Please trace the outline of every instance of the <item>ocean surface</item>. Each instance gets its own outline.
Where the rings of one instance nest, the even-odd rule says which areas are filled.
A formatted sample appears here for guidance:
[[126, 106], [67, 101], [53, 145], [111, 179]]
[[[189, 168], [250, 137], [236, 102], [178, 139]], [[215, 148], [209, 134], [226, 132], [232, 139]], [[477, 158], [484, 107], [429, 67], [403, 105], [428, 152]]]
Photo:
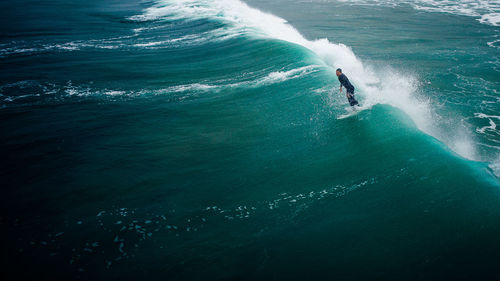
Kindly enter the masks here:
[[[8, 280], [500, 280], [500, 2], [496, 0], [418, 0], [414, 1], [372, 0], [245, 0], [86, 0], [0, 1], [0, 155], [2, 274]], [[361, 108], [353, 115], [334, 72], [339, 66], [353, 83]]]

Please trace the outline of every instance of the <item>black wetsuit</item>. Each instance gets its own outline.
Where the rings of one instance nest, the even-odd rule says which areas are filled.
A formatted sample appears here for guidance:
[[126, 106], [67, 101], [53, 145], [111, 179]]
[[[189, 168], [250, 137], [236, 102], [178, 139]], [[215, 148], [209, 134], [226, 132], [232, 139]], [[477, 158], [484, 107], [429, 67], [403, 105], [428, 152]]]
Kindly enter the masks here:
[[351, 93], [354, 94], [354, 87], [350, 82], [348, 78], [343, 74], [341, 74], [338, 78], [342, 86], [344, 86], [346, 89], [347, 93]]
[[342, 86], [345, 87], [347, 93], [351, 95], [348, 95], [348, 100], [351, 106], [357, 105], [358, 103], [354, 97], [354, 87], [350, 82], [346, 75], [342, 74], [338, 76], [338, 78]]

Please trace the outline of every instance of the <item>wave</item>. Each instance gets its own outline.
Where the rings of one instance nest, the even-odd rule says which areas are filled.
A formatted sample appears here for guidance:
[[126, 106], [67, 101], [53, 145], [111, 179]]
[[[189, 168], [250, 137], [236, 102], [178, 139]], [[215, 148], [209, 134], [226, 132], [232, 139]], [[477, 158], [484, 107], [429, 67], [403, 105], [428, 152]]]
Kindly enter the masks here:
[[[368, 108], [377, 104], [386, 104], [399, 108], [409, 116], [420, 130], [440, 140], [458, 154], [471, 160], [481, 160], [475, 150], [474, 142], [466, 129], [457, 129], [452, 120], [443, 120], [433, 107], [434, 101], [421, 95], [422, 82], [415, 75], [402, 73], [389, 67], [373, 67], [364, 63], [356, 56], [351, 48], [343, 44], [331, 42], [327, 39], [308, 40], [284, 19], [251, 7], [239, 0], [159, 0], [151, 7], [144, 10], [142, 14], [130, 17], [129, 20], [141, 22], [149, 22], [146, 27], [133, 28], [133, 35], [114, 38], [77, 41], [61, 44], [42, 46], [42, 50], [57, 49], [71, 51], [92, 47], [101, 48], [134, 48], [145, 49], [169, 47], [175, 44], [197, 44], [209, 41], [224, 40], [244, 35], [260, 39], [277, 39], [301, 46], [313, 52], [317, 58], [319, 65], [311, 65], [294, 69], [275, 71], [250, 81], [215, 81], [172, 86], [163, 89], [131, 91], [116, 89], [92, 90], [87, 87], [65, 86], [63, 90], [57, 89], [50, 90], [64, 96], [81, 97], [99, 95], [111, 98], [134, 96], [148, 94], [158, 95], [172, 93], [219, 91], [237, 87], [259, 87], [279, 83], [307, 75], [322, 68], [334, 77], [333, 69], [341, 67], [356, 87], [364, 106]], [[200, 20], [209, 20], [224, 24], [224, 26], [209, 31], [172, 38], [158, 36], [158, 32], [151, 37], [145, 37], [151, 29], [154, 33], [164, 25], [169, 26], [171, 20], [189, 21]], [[26, 98], [17, 98], [4, 93], [0, 90], [3, 100], [2, 107]], [[450, 128], [455, 129], [451, 133]]]
[[[389, 67], [375, 70], [358, 59], [350, 47], [340, 43], [332, 43], [328, 39], [308, 40], [284, 19], [251, 7], [239, 0], [222, 0], [218, 1], [202, 0], [159, 0], [157, 4], [144, 10], [143, 14], [130, 18], [141, 21], [162, 20], [193, 20], [208, 19], [224, 23], [228, 26], [227, 30], [240, 34], [245, 34], [260, 38], [270, 38], [285, 41], [305, 47], [315, 53], [333, 74], [333, 69], [341, 67], [360, 91], [364, 106], [369, 107], [379, 103], [386, 104], [399, 108], [409, 115], [419, 129], [425, 133], [435, 137], [444, 143], [459, 155], [472, 160], [479, 160], [476, 155], [473, 143], [466, 129], [455, 129], [454, 134], [449, 134], [447, 129], [437, 123], [436, 119], [443, 123], [441, 117], [437, 115], [431, 106], [433, 102], [427, 98], [419, 97], [418, 93], [422, 85], [416, 77], [408, 74], [403, 74]], [[443, 122], [447, 124], [453, 122]]]

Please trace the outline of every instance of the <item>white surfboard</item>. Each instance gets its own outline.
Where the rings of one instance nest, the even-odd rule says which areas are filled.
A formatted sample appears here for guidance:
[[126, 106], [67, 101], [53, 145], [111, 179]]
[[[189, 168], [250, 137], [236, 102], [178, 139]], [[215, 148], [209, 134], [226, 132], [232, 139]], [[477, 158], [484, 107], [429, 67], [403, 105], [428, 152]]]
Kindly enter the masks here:
[[360, 112], [368, 108], [369, 107], [357, 106], [348, 106], [350, 107], [346, 107], [347, 113], [338, 116], [337, 119], [344, 119], [353, 116], [357, 115]]

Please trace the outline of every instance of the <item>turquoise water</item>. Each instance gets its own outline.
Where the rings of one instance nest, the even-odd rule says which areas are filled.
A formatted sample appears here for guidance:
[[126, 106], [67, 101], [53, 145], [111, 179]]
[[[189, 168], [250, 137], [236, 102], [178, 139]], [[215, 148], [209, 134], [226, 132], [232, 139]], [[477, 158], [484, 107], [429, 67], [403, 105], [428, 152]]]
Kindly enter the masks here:
[[[3, 246], [7, 279], [172, 280], [499, 280], [500, 220], [500, 68], [500, 7], [497, 1], [271, 1], [201, 0], [113, 1], [22, 1], [1, 3], [0, 72], [1, 157]], [[351, 112], [334, 72], [340, 66], [356, 88], [356, 95], [362, 106], [358, 113], [342, 119]]]

